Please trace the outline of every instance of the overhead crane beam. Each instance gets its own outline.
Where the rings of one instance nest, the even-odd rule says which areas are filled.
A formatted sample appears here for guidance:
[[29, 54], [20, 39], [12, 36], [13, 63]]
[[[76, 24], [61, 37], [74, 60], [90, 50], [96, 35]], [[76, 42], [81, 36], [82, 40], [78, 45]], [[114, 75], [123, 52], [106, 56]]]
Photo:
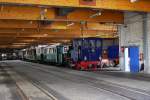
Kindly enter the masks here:
[[[58, 33], [54, 35], [53, 33], [53, 35], [49, 34], [43, 34], [45, 35], [41, 34], [30, 34], [32, 35], [28, 34], [29, 35], [25, 34], [23, 34], [17, 35], [19, 34], [13, 35], [15, 34], [11, 35], [4, 35], [4, 33], [2, 34], [0, 34], [0, 42], [5, 41], [9, 41], [7, 42], [11, 41], [16, 42], [18, 40], [27, 40], [25, 39], [29, 40], [28, 39], [32, 40], [36, 40], [40, 41], [42, 39], [54, 40], [69, 39], [77, 38], [82, 37], [80, 38], [85, 37], [101, 37], [108, 38], [106, 37], [112, 38], [118, 33], [106, 33], [93, 31], [93, 32], [86, 33], [85, 31], [85, 34], [80, 34], [82, 33], [78, 34], [73, 33], [75, 34], [70, 34], [68, 33], [64, 34]], [[57, 34], [57, 38], [56, 36]]]
[[[18, 29], [16, 30], [20, 29], [22, 32], [22, 29], [42, 29], [49, 30], [47, 29], [52, 30], [58, 29], [66, 30], [70, 30], [68, 29], [73, 30], [73, 29], [76, 30], [80, 30], [81, 26], [82, 25], [78, 22], [72, 22], [73, 24], [71, 25], [67, 23], [69, 22], [53, 22], [49, 25], [42, 25], [41, 23], [40, 27], [38, 21], [33, 21], [17, 20], [0, 20], [0, 29]], [[111, 25], [107, 24], [109, 25], [99, 23], [97, 22], [87, 22], [87, 24], [86, 29], [91, 30], [115, 30], [117, 29], [117, 25], [109, 24]]]
[[46, 6], [58, 6], [63, 7], [61, 6], [70, 7], [81, 7], [92, 8], [105, 9], [120, 10], [131, 11], [135, 11], [150, 12], [150, 1], [148, 0], [140, 0], [136, 2], [132, 3], [131, 4], [130, 0], [94, 0], [90, 3], [86, 3], [85, 1], [81, 0], [0, 0], [0, 3], [5, 4], [3, 3], [8, 4], [14, 4], [29, 5]]
[[[82, 33], [80, 32], [82, 31], [73, 29], [71, 30], [39, 30], [41, 31], [30, 29], [26, 29], [22, 31], [22, 29], [0, 29], [0, 35], [4, 36], [7, 35], [5, 36], [10, 35], [8, 36], [17, 35], [45, 35], [43, 34], [51, 35], [55, 35], [53, 36], [60, 35], [79, 35]], [[118, 31], [114, 29], [105, 29], [103, 30], [83, 30], [84, 34], [91, 34], [91, 35], [104, 33], [107, 34], [111, 33], [115, 33]]]
[[1, 6], [0, 17], [0, 19], [7, 19], [24, 20], [44, 20], [40, 18], [42, 17], [40, 16], [44, 16], [45, 19], [51, 21], [75, 21], [79, 22], [81, 21], [98, 22], [110, 22], [119, 23], [119, 24], [124, 22], [124, 16], [122, 12], [114, 11], [109, 11], [105, 10], [103, 11], [101, 16], [98, 16], [94, 18], [91, 18], [89, 17], [98, 11], [96, 11], [88, 9], [76, 9], [72, 12], [70, 12], [67, 16], [63, 17], [60, 17], [56, 15], [56, 9], [52, 8], [47, 8], [47, 10], [44, 14], [41, 15], [42, 10], [43, 12], [43, 8], [27, 6]]
[[[67, 36], [59, 34], [56, 38], [56, 35], [36, 35], [38, 34], [34, 35], [17, 35], [19, 36], [15, 35], [11, 35], [12, 39], [13, 37], [18, 39], [19, 38], [50, 38], [54, 39], [58, 38], [62, 39], [69, 38], [78, 38], [83, 36], [86, 37], [96, 37], [97, 35], [101, 36], [108, 35], [112, 37], [114, 36], [114, 33], [107, 34], [103, 33], [99, 34], [83, 34], [85, 35], [80, 34], [76, 35], [77, 34], [71, 35], [65, 35]], [[9, 35], [0, 35], [0, 38], [8, 38], [11, 36]]]

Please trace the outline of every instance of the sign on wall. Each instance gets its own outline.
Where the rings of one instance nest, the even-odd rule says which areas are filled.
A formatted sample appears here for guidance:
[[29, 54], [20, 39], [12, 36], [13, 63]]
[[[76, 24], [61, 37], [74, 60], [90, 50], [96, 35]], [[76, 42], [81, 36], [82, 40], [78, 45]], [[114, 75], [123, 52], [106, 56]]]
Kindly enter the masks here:
[[96, 0], [79, 0], [79, 4], [82, 5], [95, 6], [96, 6]]

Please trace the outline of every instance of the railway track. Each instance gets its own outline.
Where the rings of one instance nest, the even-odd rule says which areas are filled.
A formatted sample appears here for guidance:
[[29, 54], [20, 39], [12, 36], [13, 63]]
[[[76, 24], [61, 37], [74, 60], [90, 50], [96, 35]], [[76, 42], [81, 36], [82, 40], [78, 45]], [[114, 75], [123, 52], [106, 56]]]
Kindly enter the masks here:
[[[102, 90], [108, 91], [116, 95], [117, 95], [127, 98], [129, 100], [149, 100], [150, 96], [150, 94], [148, 92], [136, 89], [133, 89], [129, 87], [122, 86], [118, 86], [118, 84], [114, 84], [107, 82], [106, 82], [102, 80], [98, 80], [92, 79], [88, 77], [78, 75], [74, 75], [69, 73], [63, 72], [65, 71], [56, 70], [49, 68], [45, 68], [45, 66], [43, 70], [41, 67], [38, 66], [34, 67], [32, 66], [34, 65], [30, 66], [31, 69], [31, 66], [33, 70], [34, 69], [41, 71], [45, 73], [50, 73], [48, 74], [55, 76], [56, 78], [56, 76], [62, 79], [62, 78], [66, 80], [68, 80], [74, 82], [81, 82], [93, 87], [97, 89], [104, 89]], [[65, 77], [61, 75], [63, 74], [61, 73], [65, 74]], [[77, 80], [74, 80], [75, 79]]]
[[[32, 85], [39, 89], [42, 93], [44, 93], [45, 95], [48, 96], [49, 98], [48, 100], [58, 100], [56, 97], [53, 96], [52, 94], [49, 92], [46, 89], [41, 87], [41, 85], [36, 82], [28, 78], [28, 80]], [[14, 100], [32, 100], [31, 98], [28, 97], [28, 96], [27, 97], [23, 90], [20, 88], [20, 86], [18, 86], [18, 84], [13, 79], [10, 80], [13, 81], [15, 83], [17, 94], [20, 97], [19, 99], [14, 99]], [[8, 68], [10, 70], [10, 67], [7, 66], [5, 66], [5, 68], [4, 67], [1, 67], [3, 69], [3, 72], [5, 72], [11, 78], [11, 76], [9, 75], [9, 73], [7, 73]], [[34, 99], [33, 99], [34, 100]], [[45, 99], [44, 99], [45, 100]], [[47, 99], [46, 100], [47, 100]]]
[[[37, 84], [40, 82], [36, 81], [34, 81], [30, 79], [30, 83], [31, 83], [40, 90], [42, 91], [40, 92], [42, 92], [50, 98], [50, 100], [59, 100], [49, 92], [48, 93], [47, 89], [42, 87], [41, 84]], [[29, 79], [29, 78], [28, 77], [28, 79]], [[37, 83], [37, 82], [38, 82], [38, 83]]]
[[[12, 94], [11, 100], [28, 100], [28, 99], [25, 95], [24, 93], [19, 87], [16, 83], [10, 76], [7, 72], [7, 71], [4, 67], [0, 66], [0, 72], [4, 73], [1, 75], [4, 76], [4, 80], [2, 80], [3, 82], [3, 84], [7, 85], [7, 86], [10, 90], [11, 93], [9, 94]], [[1, 98], [3, 98], [2, 96]]]
[[121, 78], [126, 78], [139, 80], [144, 81], [150, 82], [150, 75], [145, 75], [147, 74], [143, 75], [142, 76], [143, 72], [142, 74], [140, 73], [136, 74], [130, 73], [127, 74], [127, 73], [116, 72], [118, 73], [112, 72], [101, 72], [101, 73], [97, 71], [93, 72], [93, 73], [101, 75], [107, 75]]
[[44, 93], [52, 99], [50, 100], [69, 100], [63, 96], [49, 87], [39, 81], [34, 79], [27, 75], [25, 74], [27, 73], [16, 71], [18, 74], [23, 76], [28, 79], [28, 82], [29, 80], [31, 84], [32, 84], [39, 89]]

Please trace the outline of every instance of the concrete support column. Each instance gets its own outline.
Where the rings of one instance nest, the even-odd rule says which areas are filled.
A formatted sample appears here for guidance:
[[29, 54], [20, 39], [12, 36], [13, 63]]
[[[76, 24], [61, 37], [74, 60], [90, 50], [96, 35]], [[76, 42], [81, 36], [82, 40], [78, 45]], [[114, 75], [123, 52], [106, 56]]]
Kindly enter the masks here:
[[126, 45], [126, 38], [125, 40], [126, 36], [126, 28], [125, 30], [124, 25], [120, 25], [118, 29], [119, 31], [118, 30], [119, 38], [119, 61], [120, 59], [119, 63], [120, 69], [123, 71], [125, 71], [125, 66], [124, 59], [124, 55], [121, 51], [121, 47]]
[[148, 27], [149, 26], [148, 23], [148, 14], [146, 13], [144, 14], [143, 15], [143, 42], [144, 56], [144, 61], [145, 67], [144, 71], [147, 73], [150, 73], [150, 58], [149, 60], [150, 54], [150, 39], [149, 41], [150, 33], [149, 34], [150, 30]]

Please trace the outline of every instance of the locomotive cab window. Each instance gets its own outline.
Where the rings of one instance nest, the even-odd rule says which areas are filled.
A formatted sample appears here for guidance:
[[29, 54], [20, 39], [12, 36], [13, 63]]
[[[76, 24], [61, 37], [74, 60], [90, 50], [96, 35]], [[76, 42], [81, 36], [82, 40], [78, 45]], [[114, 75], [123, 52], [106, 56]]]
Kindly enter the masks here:
[[83, 44], [85, 47], [86, 48], [90, 47], [89, 46], [89, 44], [87, 40], [83, 40]]
[[102, 40], [97, 40], [96, 43], [96, 47], [98, 48], [102, 46], [101, 41]]
[[78, 46], [81, 46], [82, 44], [82, 40], [79, 40], [78, 42]]
[[95, 48], [95, 40], [91, 40], [89, 41], [90, 47]]

